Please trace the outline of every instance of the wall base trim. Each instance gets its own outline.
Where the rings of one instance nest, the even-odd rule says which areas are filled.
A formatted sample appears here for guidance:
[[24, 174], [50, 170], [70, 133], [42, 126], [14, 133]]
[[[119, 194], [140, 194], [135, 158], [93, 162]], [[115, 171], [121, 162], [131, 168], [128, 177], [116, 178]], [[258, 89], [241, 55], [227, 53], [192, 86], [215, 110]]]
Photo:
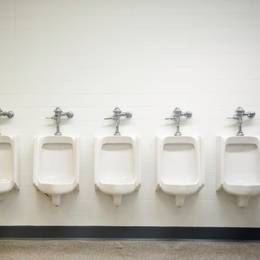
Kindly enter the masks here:
[[0, 226], [0, 239], [31, 239], [35, 238], [44, 239], [200, 239], [223, 240], [260, 240], [260, 228], [250, 228], [228, 227], [179, 227], [137, 226]]

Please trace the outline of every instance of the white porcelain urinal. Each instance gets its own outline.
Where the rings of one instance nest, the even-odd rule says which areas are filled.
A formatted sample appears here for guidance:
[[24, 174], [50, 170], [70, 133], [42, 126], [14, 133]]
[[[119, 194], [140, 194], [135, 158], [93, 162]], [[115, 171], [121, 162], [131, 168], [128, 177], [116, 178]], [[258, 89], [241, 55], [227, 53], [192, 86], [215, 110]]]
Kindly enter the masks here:
[[0, 136], [0, 194], [10, 191], [14, 188], [20, 189], [19, 188], [18, 180], [17, 163], [17, 149], [16, 138], [13, 136]]
[[95, 137], [95, 182], [96, 188], [107, 194], [113, 195], [113, 201], [116, 206], [120, 206], [122, 199], [122, 195], [128, 194], [136, 190], [140, 185], [140, 162], [139, 139], [134, 136], [107, 136], [103, 137]]
[[200, 188], [204, 185], [204, 172], [202, 158], [201, 138], [192, 136], [168, 136], [164, 137], [157, 137], [157, 190], [159, 189], [168, 194], [175, 196], [176, 206], [180, 207], [184, 205], [185, 196], [198, 192]]
[[65, 136], [44, 136], [40, 137], [36, 137], [34, 143], [34, 174], [33, 179], [34, 183], [38, 190], [50, 196], [51, 196], [53, 204], [57, 206], [60, 204], [60, 198], [62, 194], [68, 193], [74, 190], [79, 188], [79, 145], [77, 137]]
[[260, 141], [259, 137], [251, 136], [244, 136], [222, 137], [218, 136], [217, 139], [217, 148], [218, 160], [217, 165], [218, 169], [217, 182], [217, 190], [223, 188], [226, 192], [237, 196], [237, 202], [239, 207], [244, 207], [248, 205], [248, 201], [251, 196], [259, 195], [260, 193]]

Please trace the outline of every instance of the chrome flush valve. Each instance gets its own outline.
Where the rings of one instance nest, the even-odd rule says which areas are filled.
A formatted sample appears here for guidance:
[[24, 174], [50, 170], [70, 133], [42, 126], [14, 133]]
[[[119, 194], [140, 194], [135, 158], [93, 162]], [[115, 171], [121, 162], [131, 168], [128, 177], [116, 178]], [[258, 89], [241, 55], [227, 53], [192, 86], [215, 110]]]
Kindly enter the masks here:
[[54, 111], [54, 116], [50, 117], [47, 117], [47, 119], [50, 119], [55, 120], [56, 126], [56, 130], [55, 135], [62, 135], [61, 131], [60, 130], [60, 126], [61, 120], [63, 117], [67, 117], [67, 119], [69, 119], [73, 117], [74, 116], [72, 112], [68, 111], [70, 112], [63, 112], [60, 107], [56, 107]]
[[243, 116], [244, 118], [245, 116], [249, 118], [250, 119], [254, 118], [255, 116], [255, 112], [245, 112], [245, 110], [241, 107], [239, 106], [235, 111], [235, 113], [232, 117], [228, 117], [228, 119], [233, 119], [237, 120], [238, 124], [238, 130], [236, 135], [239, 136], [244, 136], [244, 133], [242, 129], [243, 120]]
[[8, 117], [6, 118], [11, 119], [13, 116], [14, 118], [14, 112], [12, 111], [3, 111], [0, 107], [0, 117]]
[[164, 119], [168, 120], [172, 120], [174, 121], [176, 125], [176, 129], [175, 136], [181, 136], [182, 134], [180, 130], [181, 117], [182, 119], [183, 117], [187, 119], [191, 118], [192, 117], [192, 113], [187, 111], [188, 112], [182, 112], [182, 110], [178, 107], [176, 107], [172, 113], [172, 116]]
[[0, 107], [0, 116], [4, 117], [3, 116], [10, 118], [9, 119], [13, 117], [14, 117], [14, 112], [12, 111], [3, 111]]
[[115, 122], [116, 129], [115, 130], [114, 135], [121, 135], [119, 130], [120, 124], [120, 122], [122, 118], [127, 119], [133, 118], [132, 117], [132, 113], [128, 112], [122, 112], [120, 108], [119, 107], [115, 107], [113, 110], [113, 115], [112, 117], [104, 118], [106, 120], [114, 120]]

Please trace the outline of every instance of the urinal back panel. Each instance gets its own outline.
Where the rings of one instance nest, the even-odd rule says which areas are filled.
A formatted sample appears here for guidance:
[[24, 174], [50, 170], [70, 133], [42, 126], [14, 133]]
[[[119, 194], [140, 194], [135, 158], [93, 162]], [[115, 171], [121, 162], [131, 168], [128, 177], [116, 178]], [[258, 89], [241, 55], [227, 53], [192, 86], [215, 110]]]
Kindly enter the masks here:
[[193, 183], [197, 181], [198, 177], [198, 168], [196, 160], [196, 152], [194, 144], [182, 143], [165, 143], [163, 146], [162, 156], [161, 158], [162, 162], [161, 164], [162, 178], [165, 182], [170, 183], [177, 183], [175, 184], [182, 183], [180, 184], [187, 183]]
[[224, 165], [225, 179], [227, 183], [238, 184], [249, 184], [253, 185], [260, 184], [260, 158], [259, 147], [257, 143], [245, 143], [241, 144], [237, 143], [233, 143], [231, 144], [227, 144], [225, 148]]
[[44, 143], [40, 149], [39, 164], [39, 179], [44, 182], [58, 183], [67, 182], [71, 182], [75, 176], [75, 166], [73, 160], [73, 145], [70, 143]]
[[0, 181], [3, 180], [8, 180], [8, 181], [12, 180], [14, 172], [14, 161], [12, 147], [11, 143], [5, 142], [1, 142], [0, 140]]
[[128, 182], [132, 180], [134, 176], [133, 171], [134, 173], [134, 158], [133, 145], [130, 143], [104, 143], [101, 148], [100, 155], [100, 167], [99, 167], [102, 180], [106, 182], [121, 183]]

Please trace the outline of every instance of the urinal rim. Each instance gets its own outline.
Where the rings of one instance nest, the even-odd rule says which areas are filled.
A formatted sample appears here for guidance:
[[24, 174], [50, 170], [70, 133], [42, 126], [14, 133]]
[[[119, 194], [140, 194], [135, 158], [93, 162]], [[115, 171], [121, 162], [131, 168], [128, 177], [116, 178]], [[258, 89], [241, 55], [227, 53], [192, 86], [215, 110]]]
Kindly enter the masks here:
[[[63, 142], [60, 143], [67, 143], [73, 144], [73, 142], [77, 141], [79, 138], [79, 136], [75, 135], [76, 136], [72, 135], [63, 135], [59, 136], [53, 135], [36, 135], [35, 137], [34, 135], [34, 140], [38, 140], [36, 141], [41, 142], [40, 144], [42, 145], [47, 143], [48, 144], [56, 143], [56, 140], [59, 140]], [[55, 140], [52, 142], [53, 141], [49, 142], [51, 141], [46, 141], [44, 140], [49, 138]], [[71, 143], [69, 142], [66, 141], [68, 140], [63, 141], [64, 140], [62, 139], [71, 139]]]
[[159, 185], [169, 185], [178, 187], [179, 186], [192, 186], [203, 185], [201, 181], [200, 182], [200, 178], [195, 178], [197, 179], [193, 182], [189, 182], [191, 183], [186, 182], [185, 184], [180, 184], [174, 183], [172, 182], [167, 184], [167, 183], [163, 181], [163, 178], [160, 178], [159, 183]]
[[[260, 136], [250, 135], [246, 135], [244, 136], [219, 136], [223, 141], [224, 142], [224, 146], [228, 145], [237, 144], [254, 144], [258, 146], [259, 148]], [[236, 139], [237, 140], [245, 140], [245, 142], [241, 143], [237, 143]], [[234, 139], [234, 141], [231, 140]], [[246, 140], [249, 139], [249, 141]]]
[[[7, 189], [3, 191], [1, 191], [0, 190], [0, 194], [3, 193], [9, 192], [10, 191], [14, 188], [16, 184], [14, 180], [12, 179], [4, 181], [3, 180], [5, 179], [0, 179], [0, 187], [3, 186], [9, 185], [11, 186]], [[1, 187], [0, 189], [1, 190]]]
[[[16, 140], [17, 136], [18, 135], [9, 135], [3, 134], [5, 135], [0, 135], [0, 143], [2, 138], [7, 138], [11, 140], [9, 141]], [[9, 143], [8, 141], [7, 143]]]
[[[260, 194], [260, 182], [259, 185], [244, 185], [238, 184], [240, 185], [234, 184], [236, 185], [230, 184], [226, 183], [228, 182], [223, 182], [223, 187], [224, 191], [230, 194], [237, 196], [245, 195], [252, 196], [256, 196]], [[238, 189], [243, 188], [241, 189], [245, 188], [249, 188], [250, 189], [255, 188], [259, 189], [259, 192], [251, 192], [247, 193], [238, 191], [230, 191], [227, 186], [232, 187], [230, 188], [236, 187]]]
[[195, 185], [196, 184], [192, 185], [173, 185], [171, 186], [178, 187], [186, 187], [188, 186], [190, 188], [195, 188], [194, 191], [190, 192], [179, 192], [171, 191], [167, 191], [164, 186], [159, 183], [160, 188], [164, 193], [172, 195], [191, 195], [197, 193], [204, 185], [203, 183], [199, 182]]
[[[45, 183], [38, 182], [36, 186], [36, 183], [35, 185], [39, 191], [40, 190], [43, 193], [45, 193], [49, 195], [58, 195], [67, 194], [71, 192], [76, 189], [77, 185], [78, 185], [77, 181], [72, 182], [74, 183], [59, 184], [55, 184]], [[48, 185], [56, 188], [60, 188], [62, 186], [71, 186], [73, 187], [68, 190], [69, 191], [55, 192], [51, 192], [47, 191], [41, 187], [44, 185], [48, 186]]]
[[[179, 140], [183, 139], [188, 138], [195, 142], [195, 143], [198, 142], [201, 144], [202, 140], [202, 136], [198, 135], [183, 135], [179, 136], [169, 135], [157, 135], [156, 137], [157, 141], [162, 141], [167, 139], [170, 138], [174, 140]], [[192, 144], [189, 142], [183, 142], [183, 144]], [[180, 142], [176, 142], [177, 145]], [[181, 141], [180, 143], [182, 143]]]
[[109, 185], [114, 186], [121, 187], [122, 189], [122, 185], [118, 184], [104, 184], [100, 182], [102, 181], [97, 181], [99, 182], [95, 182], [95, 184], [99, 189], [100, 190], [106, 194], [111, 195], [124, 195], [129, 194], [133, 192], [138, 188], [139, 184], [138, 185], [135, 181], [135, 183], [126, 184], [123, 186], [131, 186], [131, 187], [130, 191], [115, 192], [111, 191], [112, 192], [108, 191], [107, 191], [106, 187], [111, 186]]
[[132, 181], [127, 183], [126, 182], [124, 183], [114, 183], [110, 182], [112, 183], [107, 183], [101, 180], [104, 180], [101, 178], [96, 181], [95, 182], [96, 185], [99, 186], [104, 185], [102, 186], [108, 185], [106, 186], [111, 185], [118, 186], [122, 185], [120, 186], [127, 185], [125, 186], [130, 185], [137, 186], [139, 185], [138, 181], [138, 177], [136, 176], [135, 175], [132, 179]]
[[[95, 144], [99, 142], [102, 144], [100, 145], [107, 144], [119, 143], [126, 144], [133, 144], [133, 142], [140, 142], [140, 138], [141, 139], [139, 135], [118, 135], [120, 136], [112, 135], [99, 135], [94, 137]], [[120, 142], [117, 141], [121, 139], [129, 139], [129, 141], [126, 140], [124, 141]], [[111, 139], [111, 142], [108, 142], [104, 139]]]
[[260, 189], [260, 182], [259, 182], [255, 184], [234, 184], [229, 182], [225, 180], [223, 183], [223, 185], [233, 186], [240, 187], [259, 187]]
[[73, 178], [71, 182], [60, 182], [56, 184], [55, 183], [45, 182], [41, 180], [41, 178], [38, 179], [38, 184], [49, 185], [55, 185], [59, 186], [60, 184], [60, 186], [64, 185], [62, 186], [67, 185], [71, 185], [75, 183], [76, 183], [76, 179], [73, 175]]

